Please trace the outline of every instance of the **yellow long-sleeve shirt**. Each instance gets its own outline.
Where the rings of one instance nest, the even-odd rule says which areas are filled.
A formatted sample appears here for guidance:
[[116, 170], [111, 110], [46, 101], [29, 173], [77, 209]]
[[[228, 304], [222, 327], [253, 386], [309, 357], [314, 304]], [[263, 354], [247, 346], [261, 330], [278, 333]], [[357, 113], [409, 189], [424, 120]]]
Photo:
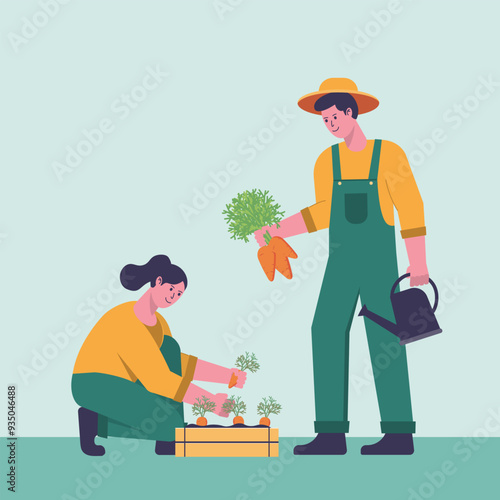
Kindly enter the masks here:
[[[393, 142], [382, 140], [378, 177], [377, 181], [380, 204], [383, 217], [387, 224], [394, 226], [394, 206], [396, 207], [400, 221], [402, 238], [407, 238], [426, 235], [423, 204], [420, 194], [404, 151]], [[314, 176], [316, 199], [316, 204], [306, 208], [301, 211], [304, 220], [309, 232], [315, 231], [329, 227], [333, 184], [332, 153], [329, 147], [318, 158], [315, 165]], [[368, 140], [366, 146], [362, 151], [356, 152], [349, 150], [344, 142], [339, 144], [339, 150], [342, 179], [367, 179], [369, 174], [374, 140]]]
[[151, 327], [144, 325], [136, 316], [133, 309], [135, 302], [128, 302], [115, 307], [104, 314], [91, 331], [84, 342], [77, 357], [73, 373], [103, 373], [123, 378], [135, 382], [138, 378], [148, 391], [173, 399], [180, 402], [183, 398], [190, 383], [193, 379], [197, 358], [181, 353], [182, 371], [182, 377], [171, 371], [160, 351], [164, 335], [172, 336], [166, 320], [156, 312], [157, 322], [155, 326]]

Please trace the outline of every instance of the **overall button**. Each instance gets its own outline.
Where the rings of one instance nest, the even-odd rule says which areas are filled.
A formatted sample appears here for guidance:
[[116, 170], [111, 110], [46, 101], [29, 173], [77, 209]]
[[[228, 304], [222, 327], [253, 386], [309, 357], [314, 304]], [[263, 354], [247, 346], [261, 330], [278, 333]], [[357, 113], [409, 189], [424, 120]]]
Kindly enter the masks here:
[[338, 184], [339, 186], [343, 183], [339, 181]]
[[373, 185], [373, 181], [370, 181], [369, 184], [372, 185]]

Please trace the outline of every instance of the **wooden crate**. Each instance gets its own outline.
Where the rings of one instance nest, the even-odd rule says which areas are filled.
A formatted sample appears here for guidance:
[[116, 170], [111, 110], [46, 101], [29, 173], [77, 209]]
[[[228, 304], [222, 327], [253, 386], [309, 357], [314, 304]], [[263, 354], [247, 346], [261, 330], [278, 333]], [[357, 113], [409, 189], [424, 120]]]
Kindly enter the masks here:
[[175, 436], [175, 457], [279, 457], [279, 432], [277, 428], [233, 428], [189, 427], [187, 428], [177, 428]]

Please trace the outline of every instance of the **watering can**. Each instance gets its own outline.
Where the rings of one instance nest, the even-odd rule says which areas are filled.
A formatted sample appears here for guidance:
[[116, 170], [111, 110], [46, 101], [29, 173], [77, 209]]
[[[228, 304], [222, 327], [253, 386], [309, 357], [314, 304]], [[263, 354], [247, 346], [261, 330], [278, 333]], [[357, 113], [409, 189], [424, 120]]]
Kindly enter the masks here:
[[405, 345], [409, 343], [435, 335], [442, 332], [434, 314], [438, 304], [438, 291], [434, 282], [430, 278], [429, 281], [433, 288], [435, 296], [434, 306], [431, 308], [427, 295], [421, 289], [413, 288], [395, 293], [395, 289], [402, 280], [410, 276], [410, 272], [398, 278], [391, 289], [390, 296], [396, 323], [390, 321], [369, 310], [364, 304], [358, 316], [364, 316], [368, 318], [400, 338], [400, 345]]

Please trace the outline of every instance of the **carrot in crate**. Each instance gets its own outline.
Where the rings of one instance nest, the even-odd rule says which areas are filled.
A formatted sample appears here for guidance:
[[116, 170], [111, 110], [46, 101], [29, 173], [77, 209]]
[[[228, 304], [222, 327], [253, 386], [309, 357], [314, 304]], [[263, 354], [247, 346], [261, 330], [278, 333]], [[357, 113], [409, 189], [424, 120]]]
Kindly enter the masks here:
[[232, 413], [235, 415], [233, 419], [233, 424], [244, 424], [244, 419], [242, 415], [245, 414], [247, 409], [246, 404], [241, 398], [241, 396], [230, 396], [228, 401], [223, 405], [223, 409], [228, 413]]
[[258, 415], [263, 415], [259, 422], [260, 425], [270, 426], [270, 422], [269, 415], [272, 414], [279, 414], [282, 408], [282, 407], [273, 397], [269, 396], [269, 398], [264, 397], [258, 405], [257, 410]]
[[207, 413], [212, 412], [216, 409], [216, 403], [212, 401], [208, 398], [205, 395], [200, 398], [196, 398], [196, 403], [193, 404], [192, 409], [194, 415], [198, 416], [196, 424], [200, 426], [207, 426], [207, 420], [205, 416]]

